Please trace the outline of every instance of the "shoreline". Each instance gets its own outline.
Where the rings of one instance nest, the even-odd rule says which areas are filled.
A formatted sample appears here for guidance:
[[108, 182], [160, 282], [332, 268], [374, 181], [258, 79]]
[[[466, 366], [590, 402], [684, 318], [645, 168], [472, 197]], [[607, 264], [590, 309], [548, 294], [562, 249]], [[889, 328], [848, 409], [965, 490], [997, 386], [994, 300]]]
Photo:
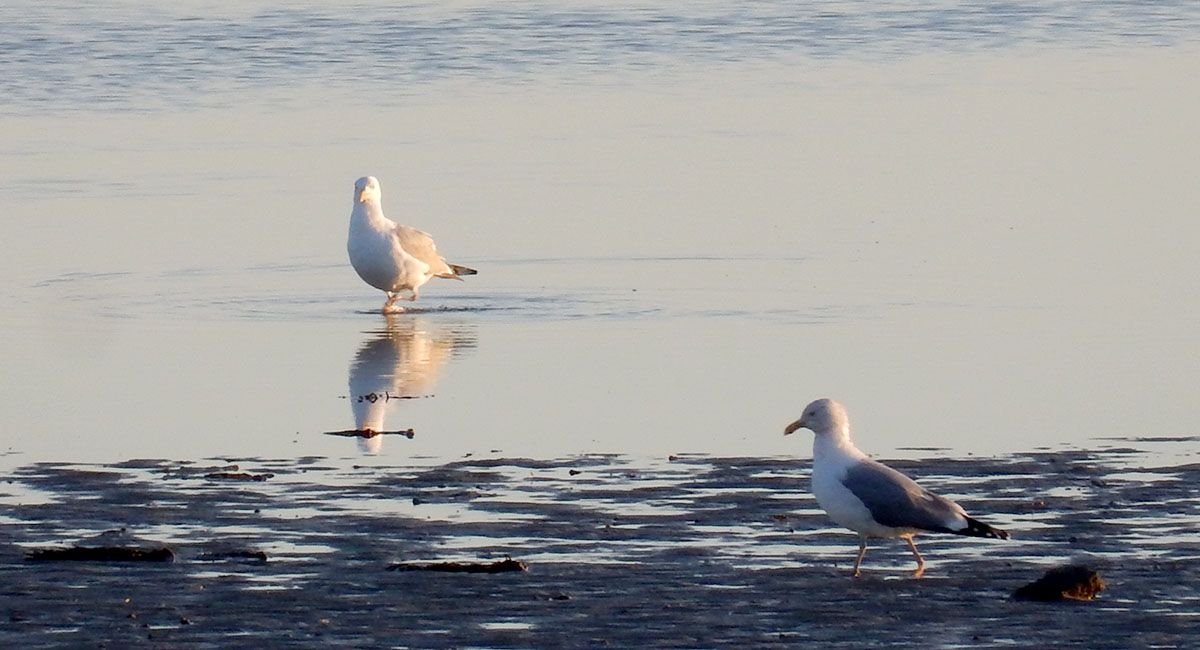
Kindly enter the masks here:
[[[948, 647], [989, 643], [1122, 647], [1132, 633], [1180, 647], [1196, 643], [1200, 543], [1193, 534], [1200, 507], [1200, 463], [1135, 471], [1117, 462], [1123, 451], [1028, 454], [996, 459], [936, 459], [888, 462], [1015, 534], [1008, 542], [928, 534], [917, 538], [929, 565], [925, 579], [910, 579], [910, 554], [900, 541], [873, 541], [860, 580], [848, 577], [857, 541], [826, 520], [807, 491], [807, 462], [790, 459], [683, 457], [640, 465], [612, 455], [558, 459], [468, 459], [430, 468], [336, 467], [321, 460], [237, 462], [237, 467], [147, 460], [104, 466], [29, 465], [4, 476], [48, 497], [37, 503], [0, 505], [0, 572], [7, 587], [0, 598], [0, 643], [32, 647], [145, 643], [189, 647], [222, 647], [234, 639], [266, 648], [321, 645], [441, 647], [673, 647], [724, 646], [785, 647], [814, 640], [824, 646], [913, 645]], [[28, 562], [26, 550], [72, 544], [121, 527], [130, 538], [168, 545], [177, 556], [174, 564]], [[1080, 558], [1101, 572], [1110, 589], [1092, 603], [1014, 603], [1007, 596], [1050, 567]], [[387, 571], [394, 562], [498, 561], [508, 557], [528, 564], [528, 571], [490, 575]], [[215, 468], [271, 477], [262, 481], [203, 478]], [[203, 560], [229, 551], [264, 552], [267, 561]]]

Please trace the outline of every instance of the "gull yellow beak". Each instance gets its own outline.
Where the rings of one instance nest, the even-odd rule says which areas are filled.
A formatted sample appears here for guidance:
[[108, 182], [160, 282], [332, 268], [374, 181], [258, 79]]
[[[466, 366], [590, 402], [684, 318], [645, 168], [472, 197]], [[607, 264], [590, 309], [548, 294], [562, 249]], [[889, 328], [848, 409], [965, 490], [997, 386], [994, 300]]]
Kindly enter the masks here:
[[358, 193], [358, 202], [363, 203], [367, 202], [367, 191], [364, 189]]
[[797, 430], [803, 427], [803, 418], [790, 423], [784, 430], [784, 436], [789, 435], [793, 433]]

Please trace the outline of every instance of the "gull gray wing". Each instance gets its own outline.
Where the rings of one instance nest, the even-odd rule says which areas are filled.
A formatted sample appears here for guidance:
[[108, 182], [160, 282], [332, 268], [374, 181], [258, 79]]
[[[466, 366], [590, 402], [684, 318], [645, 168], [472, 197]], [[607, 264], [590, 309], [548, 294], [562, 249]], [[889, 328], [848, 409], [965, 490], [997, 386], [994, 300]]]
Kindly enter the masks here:
[[942, 532], [953, 532], [965, 524], [965, 514], [961, 507], [950, 500], [927, 491], [910, 478], [901, 473], [874, 460], [867, 459], [849, 468], [842, 482], [869, 510], [873, 519], [882, 525], [898, 528], [911, 528]]
[[426, 232], [403, 225], [396, 225], [395, 233], [402, 248], [410, 255], [427, 264], [430, 268], [430, 272], [436, 276], [453, 276], [454, 272], [437, 251], [433, 238]]

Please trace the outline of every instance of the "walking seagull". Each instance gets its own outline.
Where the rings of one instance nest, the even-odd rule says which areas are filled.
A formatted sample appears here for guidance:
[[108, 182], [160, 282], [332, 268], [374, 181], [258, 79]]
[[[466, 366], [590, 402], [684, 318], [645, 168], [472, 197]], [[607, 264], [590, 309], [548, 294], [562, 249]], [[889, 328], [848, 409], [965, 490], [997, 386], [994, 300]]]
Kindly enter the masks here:
[[352, 266], [361, 278], [368, 284], [387, 293], [388, 298], [382, 310], [385, 314], [403, 312], [395, 303], [406, 290], [409, 294], [407, 301], [416, 301], [420, 287], [433, 277], [461, 280], [460, 276], [477, 274], [475, 269], [448, 263], [438, 252], [431, 236], [421, 230], [397, 224], [386, 217], [382, 210], [380, 184], [374, 176], [361, 177], [355, 182], [354, 201], [350, 221], [347, 249]]
[[833, 399], [818, 399], [807, 406], [801, 418], [785, 427], [784, 436], [802, 428], [808, 428], [815, 434], [813, 448], [812, 491], [819, 504], [834, 522], [858, 533], [861, 542], [852, 575], [858, 576], [869, 538], [902, 538], [907, 542], [917, 562], [914, 578], [924, 573], [924, 561], [912, 538], [920, 532], [928, 531], [980, 537], [1008, 539], [1008, 533], [972, 518], [955, 502], [927, 491], [906, 475], [872, 459], [854, 446], [850, 438], [850, 426], [845, 408]]

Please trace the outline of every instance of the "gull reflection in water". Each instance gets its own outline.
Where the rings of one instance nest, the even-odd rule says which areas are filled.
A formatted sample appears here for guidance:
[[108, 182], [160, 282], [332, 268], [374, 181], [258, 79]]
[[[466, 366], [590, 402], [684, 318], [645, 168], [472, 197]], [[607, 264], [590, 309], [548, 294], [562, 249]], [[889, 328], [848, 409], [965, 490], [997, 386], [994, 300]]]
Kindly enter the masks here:
[[408, 399], [432, 397], [442, 367], [448, 359], [476, 346], [476, 333], [466, 325], [437, 323], [413, 315], [396, 314], [388, 316], [385, 330], [369, 333], [352, 360], [349, 370], [349, 397], [352, 407], [359, 446], [364, 453], [375, 454], [380, 452], [389, 410]]

